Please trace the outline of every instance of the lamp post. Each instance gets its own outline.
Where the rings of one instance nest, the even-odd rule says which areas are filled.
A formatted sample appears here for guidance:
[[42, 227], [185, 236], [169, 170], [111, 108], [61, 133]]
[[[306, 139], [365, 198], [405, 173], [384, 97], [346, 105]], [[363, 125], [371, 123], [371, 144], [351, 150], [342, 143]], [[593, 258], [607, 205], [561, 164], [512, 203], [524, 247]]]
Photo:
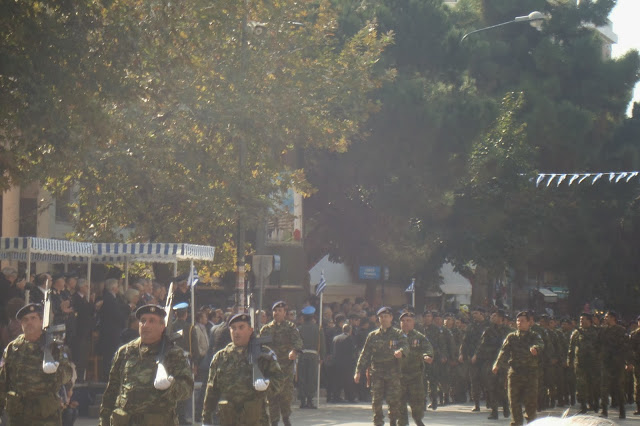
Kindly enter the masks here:
[[538, 11], [534, 11], [525, 16], [521, 16], [517, 17], [512, 20], [487, 27], [474, 30], [466, 34], [462, 37], [461, 42], [463, 42], [469, 35], [488, 30], [507, 25], [515, 23], [524, 22], [529, 22], [531, 26], [539, 30], [545, 17], [542, 13]]

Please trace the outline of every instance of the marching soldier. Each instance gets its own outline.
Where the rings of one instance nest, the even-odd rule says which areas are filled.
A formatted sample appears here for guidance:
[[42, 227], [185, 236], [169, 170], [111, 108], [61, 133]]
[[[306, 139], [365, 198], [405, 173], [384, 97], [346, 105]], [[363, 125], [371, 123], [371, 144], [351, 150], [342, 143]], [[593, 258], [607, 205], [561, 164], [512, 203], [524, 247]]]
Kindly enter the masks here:
[[518, 313], [516, 319], [517, 331], [511, 333], [506, 337], [492, 369], [493, 374], [497, 375], [500, 369], [509, 367], [507, 375], [508, 381], [508, 394], [512, 417], [511, 426], [523, 426], [522, 404], [524, 403], [528, 424], [536, 419], [537, 411], [537, 398], [539, 353], [544, 348], [544, 343], [538, 334], [530, 330], [533, 320], [532, 315], [524, 311]]
[[640, 415], [640, 315], [635, 319], [639, 326], [630, 334], [630, 347], [632, 358], [632, 364], [627, 367], [632, 368], [634, 380], [634, 398], [636, 405], [636, 411], [632, 414], [636, 415]]
[[440, 352], [447, 349], [442, 348], [441, 336], [440, 331], [436, 324], [433, 323], [433, 311], [425, 311], [423, 318], [423, 329], [425, 337], [429, 340], [433, 348], [433, 357], [436, 362], [436, 365], [426, 365], [424, 370], [425, 380], [424, 384], [425, 392], [428, 392], [431, 401], [429, 408], [436, 410], [438, 405], [438, 383], [439, 379], [436, 366], [441, 357]]
[[262, 385], [262, 390], [257, 390], [253, 375], [253, 366], [249, 361], [249, 350], [253, 330], [249, 315], [242, 313], [233, 316], [229, 321], [230, 332], [232, 341], [215, 355], [211, 363], [206, 389], [202, 417], [204, 425], [212, 424], [213, 413], [217, 410], [221, 426], [238, 426], [251, 425], [268, 426], [268, 416], [266, 408], [266, 391], [279, 393], [286, 379], [276, 359], [276, 355], [268, 348], [263, 345], [260, 349], [261, 356], [257, 359], [258, 367], [266, 379]]
[[[119, 348], [115, 355], [108, 382], [102, 401], [99, 426], [171, 426], [179, 424], [176, 413], [177, 402], [189, 398], [193, 391], [194, 382], [189, 364], [181, 348], [168, 342], [168, 336], [164, 336], [166, 311], [160, 305], [145, 305], [137, 309], [136, 316], [139, 320], [139, 331], [140, 337]], [[157, 374], [159, 357], [164, 352], [164, 366], [167, 373], [165, 378]]]
[[[467, 329], [464, 336], [460, 348], [458, 361], [461, 363], [465, 362], [469, 363], [471, 359], [476, 352], [482, 335], [487, 325], [484, 318], [484, 309], [477, 307], [472, 310], [472, 322]], [[472, 411], [476, 412], [480, 411], [479, 405], [481, 390], [481, 373], [480, 366], [473, 364], [469, 364], [469, 376], [471, 384], [471, 398], [475, 405]]]
[[600, 348], [602, 355], [602, 383], [601, 399], [602, 405], [602, 417], [608, 417], [608, 398], [610, 394], [615, 402], [616, 401], [619, 407], [619, 418], [622, 419], [626, 418], [624, 394], [623, 390], [624, 382], [624, 373], [625, 365], [628, 360], [628, 339], [625, 328], [617, 324], [617, 313], [613, 311], [608, 311], [605, 315], [604, 322], [605, 326], [601, 328], [600, 335]]
[[400, 409], [398, 417], [398, 426], [408, 426], [408, 420], [407, 403], [411, 408], [412, 417], [417, 426], [423, 426], [422, 417], [423, 419], [425, 408], [425, 393], [423, 381], [423, 372], [425, 363], [430, 364], [433, 362], [433, 348], [427, 338], [421, 333], [415, 330], [415, 313], [407, 311], [400, 315], [401, 330], [407, 337], [409, 350], [405, 357], [401, 361], [401, 394]]
[[579, 413], [584, 415], [587, 411], [587, 404], [590, 404], [593, 408], [597, 410], [598, 402], [596, 398], [596, 387], [599, 382], [596, 378], [599, 365], [598, 360], [599, 354], [598, 343], [598, 331], [592, 327], [592, 316], [588, 313], [581, 313], [579, 320], [580, 327], [572, 332], [568, 349], [567, 362], [567, 366], [575, 371], [576, 381], [577, 399], [581, 406]]
[[294, 388], [293, 384], [294, 374], [294, 362], [297, 358], [297, 353], [302, 349], [303, 345], [300, 335], [295, 325], [291, 322], [285, 319], [287, 304], [283, 301], [278, 301], [272, 306], [273, 320], [269, 323], [263, 326], [260, 332], [260, 337], [269, 336], [273, 337], [270, 346], [277, 356], [277, 360], [285, 377], [285, 381], [282, 388], [279, 392], [270, 391], [268, 395], [269, 409], [271, 421], [272, 425], [277, 425], [281, 416], [285, 426], [290, 426], [291, 404], [293, 397]]
[[376, 312], [380, 323], [380, 328], [370, 333], [367, 338], [357, 363], [354, 378], [355, 383], [360, 383], [361, 373], [370, 368], [372, 384], [372, 408], [374, 413], [373, 420], [375, 426], [384, 425], [384, 416], [382, 408], [382, 403], [385, 396], [389, 407], [389, 416], [391, 424], [395, 423], [398, 418], [401, 391], [399, 358], [403, 357], [408, 351], [407, 339], [401, 331], [396, 328], [392, 327], [393, 314], [390, 308], [384, 307]]
[[503, 373], [507, 370], [502, 370], [496, 375], [492, 375], [492, 367], [506, 336], [510, 333], [510, 329], [504, 324], [504, 311], [499, 310], [491, 314], [490, 319], [491, 324], [482, 334], [480, 343], [475, 355], [471, 359], [472, 364], [479, 366], [487, 392], [487, 399], [492, 412], [488, 418], [493, 420], [498, 419], [498, 404], [502, 404], [504, 417], [510, 417], [508, 403], [504, 390], [505, 377]]
[[44, 351], [43, 314], [43, 307], [39, 304], [28, 304], [18, 311], [16, 317], [20, 322], [23, 333], [5, 347], [3, 358], [0, 362], [0, 408], [5, 407], [11, 425], [61, 426], [62, 402], [58, 394], [60, 387], [72, 379], [72, 368], [66, 349], [55, 345], [51, 348], [54, 358], [58, 364], [54, 372], [45, 372], [43, 368]]

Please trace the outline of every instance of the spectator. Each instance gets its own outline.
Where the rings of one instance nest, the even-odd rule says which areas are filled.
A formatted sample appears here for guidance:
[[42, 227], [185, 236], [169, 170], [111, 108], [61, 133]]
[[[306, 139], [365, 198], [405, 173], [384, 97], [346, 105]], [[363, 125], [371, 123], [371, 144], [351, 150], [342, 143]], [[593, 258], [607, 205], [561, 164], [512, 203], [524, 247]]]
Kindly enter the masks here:
[[76, 287], [76, 292], [72, 295], [71, 304], [75, 313], [74, 318], [75, 323], [73, 336], [69, 337], [69, 344], [71, 352], [71, 357], [76, 367], [76, 372], [79, 382], [85, 381], [85, 374], [87, 366], [91, 344], [91, 338], [95, 323], [95, 309], [89, 295], [89, 285], [86, 279], [78, 279]]
[[120, 344], [120, 334], [125, 327], [128, 314], [129, 308], [120, 295], [118, 283], [116, 279], [111, 278], [106, 280], [103, 296], [103, 303], [100, 309], [99, 316], [100, 332], [98, 345], [102, 358], [102, 378], [105, 382], [108, 378], [112, 360], [114, 355]]
[[123, 330], [120, 337], [122, 345], [130, 342], [139, 337], [139, 321], [134, 311], [128, 316], [128, 324], [127, 328]]

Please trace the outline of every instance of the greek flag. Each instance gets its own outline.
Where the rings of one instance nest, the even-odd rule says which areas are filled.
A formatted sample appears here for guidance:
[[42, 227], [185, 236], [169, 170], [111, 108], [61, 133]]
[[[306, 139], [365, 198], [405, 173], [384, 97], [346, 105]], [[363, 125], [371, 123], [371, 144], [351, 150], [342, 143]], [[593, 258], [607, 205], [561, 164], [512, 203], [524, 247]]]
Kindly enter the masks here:
[[194, 265], [193, 268], [190, 272], [189, 283], [189, 287], [193, 286], [197, 284], [199, 280], [199, 276], [198, 275], [197, 270]]
[[316, 296], [320, 296], [320, 295], [324, 290], [327, 284], [325, 279], [324, 277], [324, 273], [322, 273], [321, 276], [320, 280], [316, 287]]
[[409, 285], [405, 291], [407, 293], [413, 293], [415, 290], [415, 279], [412, 279], [412, 281], [410, 285]]

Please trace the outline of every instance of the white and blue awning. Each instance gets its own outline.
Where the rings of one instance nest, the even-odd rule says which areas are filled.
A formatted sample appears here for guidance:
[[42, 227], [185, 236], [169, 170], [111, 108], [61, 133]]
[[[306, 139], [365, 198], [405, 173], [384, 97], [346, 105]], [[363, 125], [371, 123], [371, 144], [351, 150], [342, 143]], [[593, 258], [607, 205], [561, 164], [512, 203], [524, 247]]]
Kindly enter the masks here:
[[147, 262], [174, 263], [181, 260], [191, 260], [214, 261], [215, 247], [180, 243], [90, 243], [31, 237], [0, 237], [0, 259], [38, 262], [59, 263], [88, 263], [90, 258], [92, 262], [106, 263]]

